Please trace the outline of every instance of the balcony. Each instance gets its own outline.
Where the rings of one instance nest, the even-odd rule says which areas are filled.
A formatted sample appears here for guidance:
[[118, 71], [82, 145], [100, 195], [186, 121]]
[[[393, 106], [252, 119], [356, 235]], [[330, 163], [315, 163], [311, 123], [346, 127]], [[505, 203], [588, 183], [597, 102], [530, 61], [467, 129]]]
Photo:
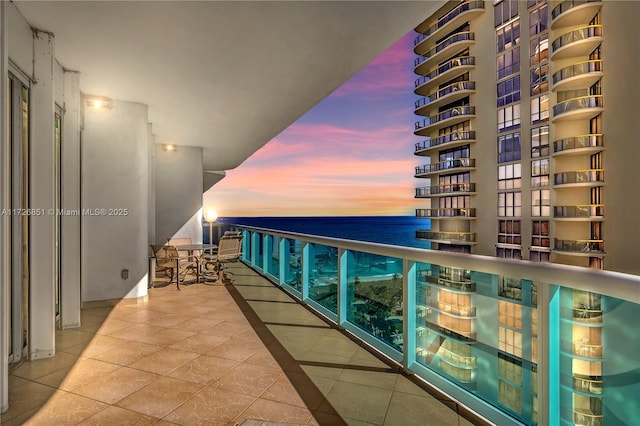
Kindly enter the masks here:
[[576, 409], [573, 414], [573, 420], [575, 425], [586, 426], [604, 426], [604, 416], [601, 414], [597, 414], [585, 409]]
[[597, 377], [593, 378], [591, 377], [587, 377], [573, 376], [573, 389], [579, 391], [598, 395], [602, 394], [603, 386], [603, 381], [601, 377]]
[[554, 187], [581, 187], [600, 186], [604, 184], [604, 169], [590, 169], [588, 170], [582, 170], [559, 173], [554, 174]]
[[551, 91], [565, 90], [563, 91], [585, 89], [590, 87], [600, 79], [604, 74], [602, 70], [602, 60], [590, 60], [566, 67], [554, 73], [552, 77], [553, 86]]
[[416, 233], [416, 239], [428, 240], [433, 242], [453, 244], [476, 245], [476, 234], [469, 232], [450, 232], [440, 231], [418, 230]]
[[419, 55], [423, 54], [433, 45], [429, 42], [435, 39], [438, 34], [445, 34], [453, 30], [462, 24], [472, 19], [476, 16], [484, 12], [484, 1], [467, 1], [455, 7], [443, 16], [434, 24], [428, 27], [426, 22], [417, 26], [416, 31], [422, 33], [414, 39], [414, 52]]
[[422, 166], [415, 169], [415, 177], [425, 177], [443, 172], [446, 172], [450, 170], [462, 171], [466, 171], [475, 169], [475, 158], [459, 158], [457, 159], [452, 159]]
[[559, 221], [600, 221], [604, 219], [604, 204], [591, 204], [589, 205], [556, 206], [554, 206], [554, 220]]
[[455, 58], [439, 66], [434, 71], [415, 80], [415, 87], [414, 92], [418, 95], [427, 96], [433, 88], [435, 88], [440, 84], [447, 81], [452, 80], [475, 68], [475, 57], [470, 56], [461, 57]]
[[476, 213], [475, 208], [435, 208], [433, 209], [416, 209], [416, 217], [421, 218], [448, 219], [455, 219], [459, 218], [466, 219], [475, 219]]
[[564, 27], [580, 25], [589, 22], [595, 15], [602, 5], [602, 0], [567, 0], [556, 6], [552, 11], [551, 29], [555, 29]]
[[429, 352], [431, 355], [438, 357], [448, 363], [456, 367], [461, 368], [472, 368], [476, 366], [476, 357], [460, 355], [444, 347], [440, 347], [436, 353]]
[[602, 95], [590, 95], [569, 99], [559, 103], [553, 107], [553, 116], [552, 121], [555, 122], [589, 119], [604, 111]]
[[601, 323], [603, 314], [601, 307], [593, 307], [582, 304], [573, 307], [572, 312], [572, 316], [573, 320], [578, 322], [593, 323]]
[[447, 103], [454, 102], [476, 92], [476, 85], [474, 81], [459, 81], [444, 87], [437, 91], [433, 92], [426, 97], [415, 102], [415, 114], [420, 115], [427, 115], [431, 110]]
[[605, 257], [604, 244], [604, 240], [568, 240], [554, 239], [554, 247], [553, 252], [562, 254], [586, 257]]
[[460, 132], [449, 133], [436, 138], [431, 139], [431, 138], [415, 144], [415, 148], [414, 155], [427, 155], [434, 150], [446, 149], [468, 144], [476, 141], [476, 131], [464, 131]]
[[427, 322], [426, 327], [442, 335], [464, 343], [475, 343], [476, 339], [476, 333], [471, 331], [465, 330], [459, 330], [443, 326], [435, 323]]
[[447, 58], [455, 55], [475, 44], [475, 36], [473, 32], [461, 32], [452, 35], [440, 43], [434, 48], [420, 57], [415, 59], [414, 64], [415, 67], [414, 72], [420, 75], [424, 75], [436, 64]]
[[552, 44], [552, 48], [551, 59], [554, 60], [575, 57], [586, 57], [603, 41], [602, 32], [602, 25], [588, 25], [569, 32], [555, 39]]
[[416, 122], [414, 134], [420, 136], [429, 136], [429, 133], [440, 128], [460, 123], [475, 117], [475, 106], [459, 106], [444, 111], [436, 115], [426, 118], [422, 121]]
[[603, 150], [603, 134], [588, 134], [559, 140], [553, 142], [553, 156], [568, 155], [592, 154]]
[[436, 310], [442, 313], [449, 314], [458, 317], [470, 318], [476, 316], [476, 307], [466, 306], [461, 306], [449, 303], [442, 302], [437, 300], [427, 300], [427, 305]]
[[450, 195], [465, 195], [475, 193], [475, 183], [456, 183], [454, 184], [448, 184], [436, 185], [425, 187], [416, 188], [415, 198], [429, 198]]

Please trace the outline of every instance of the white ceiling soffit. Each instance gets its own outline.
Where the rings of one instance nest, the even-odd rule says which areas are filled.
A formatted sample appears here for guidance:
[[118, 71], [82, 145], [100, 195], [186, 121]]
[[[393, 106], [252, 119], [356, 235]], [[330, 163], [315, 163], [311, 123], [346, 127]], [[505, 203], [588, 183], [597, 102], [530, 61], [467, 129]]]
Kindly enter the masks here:
[[83, 92], [147, 104], [157, 142], [204, 147], [204, 171], [228, 170], [236, 167], [257, 150], [282, 131], [442, 5], [445, 1], [259, 1], [255, 2], [185, 1], [16, 1], [17, 6], [32, 26], [55, 33], [56, 57], [65, 68], [81, 71], [80, 87]]

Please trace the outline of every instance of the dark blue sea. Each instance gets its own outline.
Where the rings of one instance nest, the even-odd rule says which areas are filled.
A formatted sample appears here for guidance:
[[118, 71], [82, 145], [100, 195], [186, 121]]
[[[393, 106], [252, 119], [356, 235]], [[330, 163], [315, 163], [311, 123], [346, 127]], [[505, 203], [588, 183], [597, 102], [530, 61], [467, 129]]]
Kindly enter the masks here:
[[220, 218], [216, 221], [221, 225], [234, 224], [252, 226], [277, 230], [363, 241], [418, 248], [429, 248], [430, 246], [428, 242], [415, 239], [415, 231], [419, 229], [430, 229], [430, 221], [426, 219], [419, 219], [412, 216], [334, 216], [332, 217], [234, 217]]

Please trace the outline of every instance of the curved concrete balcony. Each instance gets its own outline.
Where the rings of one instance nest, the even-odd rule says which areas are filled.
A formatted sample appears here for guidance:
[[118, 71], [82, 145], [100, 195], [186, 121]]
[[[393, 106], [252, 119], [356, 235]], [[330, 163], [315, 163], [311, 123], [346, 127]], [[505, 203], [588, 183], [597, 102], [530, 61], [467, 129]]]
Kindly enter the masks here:
[[457, 132], [449, 133], [433, 139], [430, 138], [415, 144], [415, 148], [414, 155], [422, 155], [420, 156], [429, 155], [433, 150], [448, 149], [476, 142], [476, 131], [464, 131], [462, 132]]
[[416, 167], [415, 172], [415, 177], [424, 177], [435, 174], [439, 174], [442, 172], [447, 172], [451, 170], [460, 171], [466, 171], [475, 169], [475, 158], [459, 158], [439, 162], [422, 166]]
[[604, 150], [603, 143], [603, 134], [588, 134], [559, 140], [553, 142], [553, 156], [590, 154]]
[[554, 241], [554, 245], [553, 252], [566, 255], [585, 257], [604, 257], [606, 254], [604, 250], [604, 240], [564, 240], [555, 238]]
[[431, 299], [426, 299], [426, 305], [438, 311], [455, 317], [466, 318], [471, 318], [476, 316], [476, 308], [469, 306], [461, 306], [453, 304]]
[[426, 118], [422, 121], [415, 122], [415, 129], [414, 134], [420, 136], [429, 136], [429, 133], [440, 128], [454, 125], [475, 117], [475, 106], [459, 106], [443, 111], [436, 115]]
[[427, 240], [432, 242], [452, 244], [472, 245], [476, 245], [476, 234], [469, 232], [449, 232], [441, 231], [419, 230], [416, 233], [416, 239]]
[[475, 183], [467, 183], [445, 184], [416, 188], [415, 198], [431, 198], [450, 195], [467, 195], [475, 193], [476, 189]]
[[569, 99], [559, 103], [553, 107], [553, 116], [552, 121], [555, 122], [568, 121], [593, 118], [596, 115], [604, 111], [602, 95], [591, 95]]
[[455, 29], [464, 23], [472, 19], [476, 16], [484, 12], [484, 1], [468, 1], [458, 5], [435, 22], [429, 26], [430, 22], [426, 21], [416, 27], [416, 31], [422, 33], [414, 39], [414, 52], [419, 55], [422, 55], [432, 47], [438, 35], [443, 35]]
[[552, 91], [563, 90], [576, 90], [588, 88], [598, 81], [603, 76], [602, 65], [602, 60], [590, 60], [566, 67], [554, 73], [552, 77]]
[[451, 103], [475, 93], [476, 89], [476, 85], [474, 81], [459, 81], [446, 86], [436, 91], [431, 93], [426, 97], [416, 101], [415, 104], [415, 114], [424, 116], [429, 114], [434, 109], [447, 103]]
[[472, 369], [476, 368], [476, 357], [470, 356], [460, 355], [442, 346], [440, 346], [436, 353], [428, 351], [430, 355], [457, 368], [462, 369]]
[[588, 25], [569, 32], [555, 39], [552, 44], [552, 48], [551, 59], [554, 60], [581, 56], [586, 57], [603, 41], [602, 32], [602, 25]]
[[554, 187], [579, 187], [600, 186], [604, 184], [604, 169], [589, 169], [585, 170], [571, 171], [554, 174]]
[[428, 74], [416, 79], [414, 83], [415, 88], [414, 91], [417, 95], [427, 96], [431, 91], [442, 83], [454, 79], [475, 68], [475, 57], [471, 56], [466, 56], [462, 57], [458, 57], [444, 63]]
[[416, 217], [419, 218], [447, 219], [475, 219], [476, 215], [476, 208], [435, 208], [433, 209], [416, 209]]
[[551, 29], [555, 29], [563, 27], [572, 26], [588, 23], [594, 16], [600, 8], [602, 4], [602, 0], [568, 0], [561, 3], [554, 8], [551, 13]]
[[597, 426], [604, 426], [604, 415], [602, 414], [594, 413], [584, 409], [576, 409], [573, 413], [573, 418], [574, 424], [578, 425]]
[[555, 206], [554, 207], [554, 220], [559, 221], [600, 221], [604, 220], [604, 204], [589, 204], [587, 205]]
[[602, 394], [603, 387], [604, 381], [603, 383], [602, 377], [596, 376], [579, 377], [574, 375], [573, 378], [573, 389], [581, 392], [585, 392], [593, 394], [598, 395]]
[[452, 35], [438, 44], [438, 45], [420, 57], [415, 59], [414, 64], [415, 68], [414, 73], [422, 75], [426, 74], [431, 67], [440, 62], [463, 51], [464, 50], [475, 44], [475, 36], [473, 32], [461, 32]]
[[460, 342], [467, 343], [475, 343], [476, 339], [476, 333], [472, 331], [456, 329], [449, 325], [440, 325], [441, 320], [438, 320], [437, 323], [434, 323], [427, 321], [426, 326], [432, 330], [446, 337], [451, 338]]

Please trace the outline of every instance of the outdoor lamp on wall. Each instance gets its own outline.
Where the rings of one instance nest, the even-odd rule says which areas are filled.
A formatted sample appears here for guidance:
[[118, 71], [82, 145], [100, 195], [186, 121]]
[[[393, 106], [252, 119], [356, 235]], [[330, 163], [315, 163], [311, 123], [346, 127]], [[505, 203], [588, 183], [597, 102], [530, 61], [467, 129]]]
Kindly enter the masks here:
[[88, 107], [98, 109], [109, 109], [113, 108], [113, 104], [111, 99], [106, 97], [100, 96], [89, 95], [85, 95], [85, 105]]
[[213, 222], [215, 222], [216, 221], [218, 217], [217, 213], [215, 209], [207, 209], [205, 213], [205, 219], [209, 224], [209, 238], [210, 250], [212, 249], [213, 233], [212, 231], [213, 227]]
[[164, 144], [163, 146], [163, 150], [166, 152], [176, 152], [177, 148], [175, 144]]

